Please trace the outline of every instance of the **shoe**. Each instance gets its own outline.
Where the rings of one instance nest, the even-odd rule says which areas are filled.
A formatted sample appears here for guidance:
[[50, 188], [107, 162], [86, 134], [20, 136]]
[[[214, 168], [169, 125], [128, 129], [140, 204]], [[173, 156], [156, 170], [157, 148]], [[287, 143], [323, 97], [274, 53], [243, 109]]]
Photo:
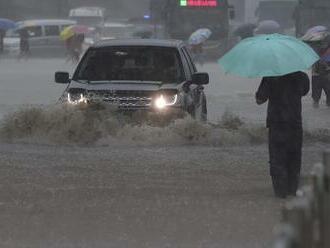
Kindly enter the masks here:
[[313, 102], [313, 107], [315, 108], [319, 108], [319, 102]]
[[274, 193], [277, 198], [285, 199], [287, 197], [288, 193], [286, 180], [281, 179], [283, 178], [277, 177], [272, 176], [272, 180]]

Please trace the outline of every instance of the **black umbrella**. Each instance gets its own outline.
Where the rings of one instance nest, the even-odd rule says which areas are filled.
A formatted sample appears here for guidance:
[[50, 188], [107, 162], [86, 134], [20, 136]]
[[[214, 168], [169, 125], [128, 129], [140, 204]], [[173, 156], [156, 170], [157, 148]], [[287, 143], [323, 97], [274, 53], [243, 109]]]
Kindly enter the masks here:
[[240, 25], [234, 32], [235, 35], [239, 36], [243, 39], [254, 36], [254, 31], [257, 26], [255, 24], [251, 23], [245, 23], [247, 24]]

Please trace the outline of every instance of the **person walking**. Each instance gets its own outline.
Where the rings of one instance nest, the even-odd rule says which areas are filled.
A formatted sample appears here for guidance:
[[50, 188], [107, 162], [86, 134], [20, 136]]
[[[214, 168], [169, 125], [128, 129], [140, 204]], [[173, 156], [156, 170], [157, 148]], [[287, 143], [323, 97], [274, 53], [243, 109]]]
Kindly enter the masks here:
[[326, 42], [325, 46], [326, 47], [317, 49], [319, 51], [317, 51], [321, 58], [313, 67], [312, 72], [312, 93], [313, 105], [316, 109], [317, 108], [319, 107], [319, 103], [322, 95], [323, 90], [326, 96], [326, 103], [329, 108], [330, 106], [330, 62], [329, 64], [330, 56], [330, 42], [328, 41], [330, 37], [328, 37], [324, 42]]
[[27, 30], [23, 28], [19, 31], [20, 41], [20, 50], [19, 59], [24, 58], [26, 58], [27, 59], [30, 54], [29, 36], [29, 34]]
[[78, 63], [81, 55], [83, 51], [83, 45], [85, 38], [84, 34], [75, 34], [75, 35], [65, 40], [65, 44], [67, 52], [67, 62], [70, 61], [74, 64]]
[[256, 93], [256, 102], [260, 105], [268, 101], [267, 126], [269, 133], [269, 148], [270, 170], [275, 196], [280, 198], [284, 198], [295, 195], [298, 188], [301, 168], [302, 145], [303, 139], [302, 116], [302, 105], [301, 100], [309, 91], [310, 83], [307, 74], [299, 71], [282, 76], [264, 77]]
[[194, 44], [190, 45], [190, 49], [193, 59], [194, 62], [200, 64], [198, 65], [203, 66], [204, 64], [204, 54], [203, 43], [198, 43], [200, 44]]
[[73, 36], [65, 40], [65, 45], [67, 52], [67, 58], [66, 60], [67, 62], [70, 61], [74, 64], [76, 64], [79, 60], [79, 53], [76, 51], [75, 46], [75, 36]]

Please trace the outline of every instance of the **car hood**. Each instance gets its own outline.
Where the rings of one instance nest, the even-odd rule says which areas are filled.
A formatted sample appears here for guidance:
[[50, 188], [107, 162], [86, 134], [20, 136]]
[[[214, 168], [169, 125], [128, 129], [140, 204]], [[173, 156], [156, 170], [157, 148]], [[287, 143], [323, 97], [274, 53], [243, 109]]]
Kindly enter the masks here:
[[144, 91], [148, 91], [169, 90], [178, 89], [179, 85], [177, 84], [166, 84], [159, 82], [154, 82], [132, 81], [118, 81], [110, 82], [88, 83], [80, 83], [75, 81], [71, 81], [69, 88], [77, 88], [89, 91]]

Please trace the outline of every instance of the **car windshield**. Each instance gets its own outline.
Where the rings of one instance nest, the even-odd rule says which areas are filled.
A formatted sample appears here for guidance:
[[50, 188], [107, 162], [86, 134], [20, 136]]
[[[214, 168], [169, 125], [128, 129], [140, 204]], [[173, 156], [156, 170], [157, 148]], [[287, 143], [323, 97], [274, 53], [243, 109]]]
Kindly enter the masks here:
[[95, 16], [74, 16], [70, 18], [78, 23], [78, 24], [83, 25], [88, 25], [86, 26], [93, 25], [98, 25], [102, 24], [103, 20], [104, 20], [103, 17]]
[[105, 26], [102, 30], [102, 36], [105, 37], [124, 38], [128, 38], [133, 37], [134, 31], [134, 26], [132, 25], [115, 25], [111, 26], [109, 25], [110, 26]]
[[90, 50], [86, 55], [76, 73], [74, 79], [77, 80], [85, 80], [91, 83], [101, 81], [155, 81], [165, 83], [179, 83], [185, 80], [182, 65], [179, 58], [179, 53], [175, 48], [157, 47], [136, 47], [132, 46], [126, 47], [118, 47], [94, 50]]

